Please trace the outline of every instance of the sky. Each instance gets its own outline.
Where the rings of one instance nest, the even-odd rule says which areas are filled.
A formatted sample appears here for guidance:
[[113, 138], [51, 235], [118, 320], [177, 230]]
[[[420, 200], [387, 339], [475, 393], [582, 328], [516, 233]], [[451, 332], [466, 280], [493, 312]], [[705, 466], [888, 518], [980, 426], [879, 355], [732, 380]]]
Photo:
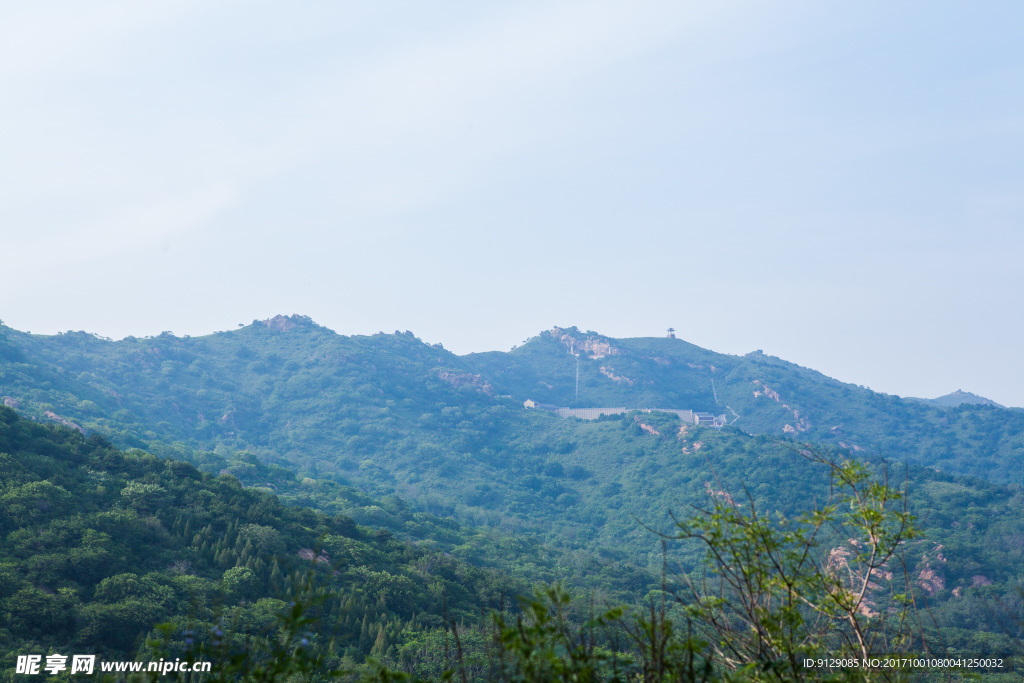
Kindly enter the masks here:
[[210, 333], [280, 314], [301, 313], [344, 335], [406, 330], [458, 353], [507, 349], [551, 326], [573, 326], [615, 337], [661, 336], [670, 325], [685, 340], [724, 353], [766, 352], [876, 391], [929, 398], [961, 388], [1012, 406], [1024, 406], [1024, 48], [1022, 3], [618, 2], [269, 2], [230, 0], [98, 0], [90, 3], [4, 2], [0, 14], [0, 320], [35, 334], [81, 329], [110, 337]]

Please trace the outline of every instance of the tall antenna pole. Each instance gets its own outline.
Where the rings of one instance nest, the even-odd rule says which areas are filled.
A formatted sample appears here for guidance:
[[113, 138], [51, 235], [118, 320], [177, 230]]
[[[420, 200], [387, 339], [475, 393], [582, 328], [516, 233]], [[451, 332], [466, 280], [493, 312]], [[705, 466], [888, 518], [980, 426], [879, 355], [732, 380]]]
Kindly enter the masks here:
[[578, 401], [579, 379], [579, 355], [575, 353], [576, 357], [576, 380], [575, 397], [575, 401]]

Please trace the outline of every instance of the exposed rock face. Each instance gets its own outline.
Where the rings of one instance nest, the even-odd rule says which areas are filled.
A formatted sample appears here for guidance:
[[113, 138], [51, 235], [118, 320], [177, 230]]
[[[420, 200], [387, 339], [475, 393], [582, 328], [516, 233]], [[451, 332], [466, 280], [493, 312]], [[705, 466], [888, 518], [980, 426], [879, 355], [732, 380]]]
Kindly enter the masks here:
[[754, 398], [764, 396], [781, 404], [783, 408], [791, 412], [795, 421], [795, 425], [786, 424], [783, 429], [783, 432], [789, 434], [795, 434], [799, 432], [807, 432], [812, 426], [809, 420], [805, 417], [801, 417], [798, 410], [791, 408], [788, 404], [783, 402], [779, 394], [764, 383], [759, 380], [753, 380], [753, 384], [761, 388], [753, 390]]
[[583, 338], [579, 335], [574, 335], [571, 331], [555, 327], [549, 333], [563, 344], [570, 353], [581, 353], [592, 359], [599, 359], [608, 356], [618, 355], [620, 351], [614, 347], [606, 340], [593, 334]]
[[753, 383], [761, 387], [761, 390], [756, 390], [753, 392], [755, 397], [758, 397], [762, 395], [781, 403], [781, 399], [780, 395], [759, 380], [753, 380]]
[[45, 411], [44, 416], [63, 425], [77, 430], [84, 435], [86, 431], [79, 425], [62, 417], [51, 411]]
[[612, 368], [606, 366], [602, 366], [598, 369], [603, 375], [616, 382], [623, 382], [630, 386], [634, 385], [634, 380], [627, 377], [615, 375]]
[[918, 585], [930, 596], [934, 596], [940, 591], [945, 588], [945, 579], [930, 567], [921, 570], [918, 577]]
[[274, 331], [281, 332], [286, 332], [301, 327], [312, 325], [312, 320], [306, 316], [294, 315], [290, 316], [278, 315], [267, 320], [259, 321], [259, 323]]
[[647, 424], [641, 421], [639, 417], [634, 417], [634, 420], [644, 432], [656, 436], [660, 436], [660, 432], [656, 430], [653, 426]]
[[[857, 594], [864, 581], [866, 568], [857, 567], [857, 562], [851, 567], [850, 560], [855, 554], [854, 549], [860, 549], [861, 542], [856, 539], [850, 538], [847, 545], [836, 546], [830, 550], [826, 564], [826, 572], [839, 579], [843, 586], [842, 590]], [[870, 618], [877, 616], [875, 596], [884, 588], [876, 580], [891, 581], [894, 575], [883, 566], [872, 568], [867, 579], [867, 590], [862, 601], [857, 606], [857, 612], [863, 616]]]
[[834, 572], [843, 569], [849, 569], [848, 560], [852, 552], [844, 546], [838, 546], [830, 550], [826, 566], [830, 570]]
[[318, 557], [312, 549], [308, 548], [303, 548], [298, 551], [297, 555], [302, 559], [308, 561], [312, 561], [319, 564], [320, 563], [328, 564], [330, 562], [330, 558], [325, 551], [322, 551]]
[[936, 545], [935, 550], [936, 557], [934, 567], [927, 553], [923, 554], [921, 562], [923, 566], [918, 575], [917, 583], [931, 598], [946, 587], [945, 577], [942, 574], [943, 566], [946, 562], [946, 558], [942, 554], [943, 545]]
[[460, 388], [464, 386], [470, 386], [482, 393], [490, 397], [494, 397], [494, 391], [492, 385], [483, 380], [482, 376], [478, 374], [440, 370], [438, 374], [439, 379], [456, 388]]
[[736, 505], [733, 498], [728, 492], [721, 490], [715, 490], [709, 481], [705, 481], [704, 485], [706, 494], [712, 497], [720, 497], [729, 505]]
[[589, 338], [582, 343], [581, 350], [593, 359], [598, 359], [607, 356], [615, 355], [619, 354], [619, 350], [613, 347], [606, 341]]

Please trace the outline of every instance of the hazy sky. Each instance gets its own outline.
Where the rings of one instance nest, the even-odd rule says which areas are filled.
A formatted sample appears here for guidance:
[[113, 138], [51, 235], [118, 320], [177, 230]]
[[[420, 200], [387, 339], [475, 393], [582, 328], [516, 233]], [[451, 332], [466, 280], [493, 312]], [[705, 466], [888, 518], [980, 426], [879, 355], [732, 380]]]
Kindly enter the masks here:
[[548, 327], [573, 325], [615, 336], [659, 336], [671, 325], [683, 339], [724, 353], [763, 351], [890, 394], [934, 396], [961, 388], [1024, 407], [1024, 3], [635, 2], [387, 2], [97, 1], [86, 3], [4, 2], [0, 14], [0, 318], [15, 328], [41, 333], [83, 329], [108, 336], [209, 333], [280, 313], [302, 313], [343, 334], [408, 330], [457, 352], [508, 348]]

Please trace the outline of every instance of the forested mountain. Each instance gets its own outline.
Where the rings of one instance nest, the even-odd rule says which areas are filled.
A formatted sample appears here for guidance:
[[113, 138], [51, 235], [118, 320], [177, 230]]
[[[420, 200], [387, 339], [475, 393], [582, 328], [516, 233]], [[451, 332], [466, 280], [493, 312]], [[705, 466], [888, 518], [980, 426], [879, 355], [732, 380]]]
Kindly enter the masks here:
[[[267, 591], [272, 553], [238, 564], [224, 553], [245, 550], [245, 524], [277, 528], [290, 558], [324, 532], [368, 543], [393, 544], [366, 557], [394, 558], [366, 570], [408, 576], [416, 592], [427, 586], [410, 567], [437, 552], [467, 571], [465, 613], [493, 598], [484, 566], [513, 577], [506, 587], [562, 579], [617, 601], [636, 601], [648, 594], [663, 563], [661, 539], [653, 530], [672, 531], [672, 515], [730, 494], [767, 511], [796, 515], [809, 509], [830, 481], [801, 458], [799, 442], [814, 442], [840, 457], [856, 457], [907, 486], [910, 506], [925, 534], [906, 546], [907, 571], [936, 619], [935, 638], [958, 648], [977, 642], [1006, 652], [1020, 635], [1024, 503], [1021, 492], [1024, 410], [968, 405], [944, 408], [871, 392], [759, 353], [739, 357], [712, 353], [676, 339], [611, 339], [569, 328], [548, 331], [510, 352], [457, 356], [405, 333], [348, 338], [294, 315], [200, 338], [161, 336], [112, 342], [82, 332], [40, 337], [0, 327], [0, 395], [8, 406], [39, 422], [62, 423], [66, 464], [40, 460], [35, 469], [11, 469], [2, 482], [8, 493], [47, 483], [69, 491], [100, 471], [94, 487], [65, 499], [84, 503], [53, 508], [82, 518], [67, 542], [77, 547], [91, 530], [114, 536], [102, 515], [142, 515], [159, 519], [163, 546], [139, 565], [173, 589], [169, 567], [194, 541], [197, 523], [207, 529], [192, 565], [215, 586], [229, 567], [247, 565]], [[726, 414], [731, 423], [722, 430], [684, 425], [674, 414], [635, 412], [585, 422], [522, 406], [526, 398], [557, 405], [688, 409]], [[19, 543], [13, 573], [20, 577], [55, 551], [17, 539], [48, 538], [48, 525], [72, 522], [28, 518], [4, 533]], [[71, 588], [80, 603], [75, 614], [90, 614], [107, 574], [75, 587], [69, 575], [55, 575], [46, 583], [22, 578], [14, 591]], [[195, 487], [235, 499], [218, 519], [202, 517], [183, 531]], [[697, 546], [671, 545], [668, 560], [685, 573], [697, 569], [703, 554]], [[393, 644], [412, 613], [373, 615]], [[135, 452], [117, 455], [98, 436], [166, 458], [190, 460], [204, 472]], [[167, 498], [160, 508], [133, 509], [134, 486]], [[273, 521], [260, 521], [249, 513], [262, 505], [273, 506]], [[13, 441], [0, 452], [44, 452]], [[383, 528], [419, 545], [407, 546], [374, 530]], [[43, 434], [6, 417], [17, 433]], [[198, 484], [174, 484], [179, 468]], [[162, 618], [183, 614], [179, 606], [163, 608]], [[368, 649], [348, 644], [352, 660]], [[117, 465], [107, 474], [100, 465], [109, 460]], [[292, 510], [277, 501], [318, 510]]]
[[[490, 427], [454, 417], [460, 410], [506, 410], [502, 421], [529, 424], [529, 418], [513, 414], [526, 399], [565, 406], [676, 408], [725, 414], [731, 425], [747, 432], [782, 435], [876, 453], [955, 473], [973, 474], [999, 481], [1024, 482], [1024, 410], [966, 403], [947, 407], [906, 400], [833, 380], [817, 372], [756, 352], [742, 356], [719, 354], [670, 338], [613, 339], [571, 328], [547, 331], [508, 353], [495, 352], [457, 356], [436, 345], [425, 345], [408, 332], [360, 337], [340, 336], [302, 316], [279, 317], [232, 331], [194, 338], [164, 334], [153, 338], [106, 341], [81, 332], [50, 336], [31, 335], [0, 326], [0, 395], [30, 416], [64, 420], [98, 431], [125, 445], [183, 442], [190, 449], [258, 452], [306, 468], [313, 477], [328, 473], [343, 480], [384, 483], [379, 492], [389, 491], [388, 468], [367, 474], [376, 464], [363, 462], [385, 442], [402, 450], [427, 448], [439, 437], [442, 450], [468, 453], [474, 433]], [[451, 428], [461, 424], [462, 433], [451, 440]]]

